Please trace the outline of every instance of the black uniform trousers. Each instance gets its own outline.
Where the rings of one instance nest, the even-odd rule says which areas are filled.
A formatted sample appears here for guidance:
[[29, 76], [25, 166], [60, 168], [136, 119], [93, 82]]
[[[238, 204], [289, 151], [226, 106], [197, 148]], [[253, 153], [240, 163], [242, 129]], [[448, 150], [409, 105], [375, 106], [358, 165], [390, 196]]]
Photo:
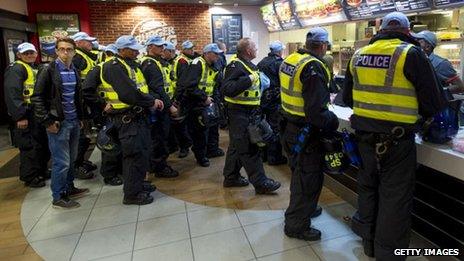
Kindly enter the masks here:
[[102, 152], [101, 156], [102, 158], [100, 169], [100, 173], [104, 179], [110, 179], [119, 175], [122, 175], [123, 164], [121, 163], [123, 162], [122, 151], [121, 151], [116, 155], [111, 155]]
[[191, 147], [192, 145], [192, 140], [188, 131], [187, 123], [185, 119], [184, 121], [180, 122], [171, 122], [171, 125], [169, 135], [169, 148], [174, 148], [187, 149]]
[[147, 122], [147, 120], [144, 115], [137, 116], [128, 123], [122, 123], [121, 119], [121, 115], [109, 115], [109, 120], [113, 122], [118, 132], [118, 138], [121, 145], [122, 157], [122, 171], [124, 182], [123, 189], [125, 197], [135, 197], [139, 193], [143, 191], [143, 182], [149, 167], [150, 144], [146, 141], [150, 139], [150, 131]]
[[162, 112], [157, 112], [157, 117], [156, 122], [152, 123], [150, 127], [151, 131], [151, 142], [150, 171], [155, 172], [161, 171], [168, 166], [166, 161], [169, 156], [168, 143], [169, 134], [171, 122], [167, 110]]
[[289, 205], [285, 213], [285, 226], [287, 230], [294, 232], [299, 232], [310, 229], [311, 221], [310, 217], [315, 210], [322, 190], [324, 176], [323, 171], [323, 149], [320, 140], [320, 134], [316, 133], [311, 133], [305, 146], [300, 153], [293, 152], [293, 148], [297, 141], [298, 136], [302, 127], [290, 122], [282, 125], [282, 137], [283, 147], [289, 158], [289, 163], [292, 173], [290, 188], [290, 200]]
[[281, 116], [279, 112], [279, 105], [275, 103], [275, 106], [268, 108], [262, 108], [263, 113], [265, 116], [267, 121], [271, 127], [274, 133], [277, 138], [273, 141], [268, 144], [264, 149], [265, 156], [267, 159], [268, 163], [272, 163], [280, 161], [283, 159], [282, 149], [282, 145], [279, 137], [280, 129], [280, 124]]
[[12, 123], [11, 127], [13, 136], [13, 142], [20, 152], [20, 180], [26, 182], [31, 182], [35, 177], [44, 176], [48, 168], [47, 164], [50, 158], [50, 152], [48, 146], [48, 140], [45, 128], [35, 118], [32, 114], [32, 112], [28, 112], [26, 116], [28, 123], [28, 127], [25, 129], [18, 129], [16, 126], [16, 122]]
[[199, 116], [194, 113], [190, 113], [188, 117], [188, 128], [193, 145], [192, 150], [195, 156], [198, 161], [202, 160], [203, 158], [207, 158], [208, 153], [216, 152], [219, 148], [219, 127], [217, 124], [208, 128], [200, 124], [197, 117]]
[[377, 260], [405, 260], [407, 257], [394, 256], [394, 249], [399, 248], [409, 248], [411, 220], [410, 220], [412, 208], [416, 166], [416, 149], [414, 135], [410, 135], [411, 137], [406, 139], [400, 140], [397, 145], [391, 146], [378, 162], [375, 150], [375, 144], [370, 144], [360, 141], [358, 145], [363, 164], [359, 170], [357, 179], [358, 183], [358, 210], [352, 220], [352, 228], [355, 233], [364, 239], [373, 240], [375, 247], [375, 255]]
[[[267, 178], [264, 169], [258, 146], [250, 143], [248, 131], [247, 129], [250, 123], [250, 115], [252, 114], [252, 110], [243, 109], [237, 108], [237, 105], [232, 106], [228, 106], [229, 132], [229, 137], [230, 139], [225, 161], [223, 172], [224, 177], [231, 180], [236, 179], [240, 176], [240, 171], [243, 166], [248, 176], [249, 181], [253, 184], [254, 187], [260, 186]], [[252, 107], [250, 106], [242, 106], [245, 107]]]

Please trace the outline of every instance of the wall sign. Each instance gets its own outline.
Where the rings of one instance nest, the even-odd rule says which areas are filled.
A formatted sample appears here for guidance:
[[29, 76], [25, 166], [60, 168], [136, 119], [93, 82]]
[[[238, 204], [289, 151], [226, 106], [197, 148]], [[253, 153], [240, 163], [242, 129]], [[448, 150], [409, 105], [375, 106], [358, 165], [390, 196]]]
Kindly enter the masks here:
[[163, 37], [165, 41], [169, 41], [176, 46], [177, 44], [177, 36], [174, 27], [168, 26], [165, 22], [157, 20], [154, 18], [149, 18], [138, 23], [133, 29], [131, 33], [142, 45], [149, 37], [154, 35], [158, 36]]
[[48, 62], [52, 60], [56, 56], [55, 51], [55, 43], [57, 38], [61, 38], [71, 36], [76, 33], [80, 31], [79, 17], [78, 14], [59, 14], [37, 13], [37, 19], [38, 31], [40, 46], [40, 50], [42, 62]]
[[226, 54], [232, 54], [236, 53], [236, 46], [238, 42], [242, 37], [243, 32], [242, 29], [242, 18], [241, 14], [227, 14], [223, 15], [217, 14], [212, 14], [212, 28], [213, 42], [217, 42], [220, 41], [224, 42], [227, 47], [227, 50]]

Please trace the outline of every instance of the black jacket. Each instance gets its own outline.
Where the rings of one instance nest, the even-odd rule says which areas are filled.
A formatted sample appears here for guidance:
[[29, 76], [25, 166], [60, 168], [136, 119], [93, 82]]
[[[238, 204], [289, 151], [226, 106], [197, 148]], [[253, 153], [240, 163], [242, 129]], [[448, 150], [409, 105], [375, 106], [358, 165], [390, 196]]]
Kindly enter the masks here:
[[[6, 70], [4, 76], [4, 92], [5, 100], [7, 107], [8, 113], [14, 122], [24, 119], [26, 119], [31, 108], [24, 102], [23, 95], [23, 84], [27, 77], [27, 72], [23, 65], [16, 63], [12, 63]], [[35, 65], [31, 65], [34, 69]]]
[[[164, 83], [162, 71], [160, 69], [153, 61], [148, 59], [141, 64], [141, 68], [148, 85], [151, 94], [157, 98], [160, 97], [164, 104], [165, 110], [169, 109], [172, 105], [171, 100], [167, 94], [164, 89]], [[150, 56], [151, 58], [155, 59], [160, 62], [162, 66], [168, 66], [167, 62], [160, 57]]]
[[[411, 37], [407, 35], [395, 32], [390, 32], [386, 33], [381, 33], [372, 38], [369, 45], [379, 40], [390, 39], [396, 39], [416, 45], [408, 50], [403, 71], [406, 78], [414, 85], [419, 105], [419, 113], [422, 117], [427, 118], [431, 117], [442, 110], [446, 107], [446, 101], [441, 92], [432, 67], [426, 55], [419, 46], [419, 44]], [[417, 130], [417, 126], [413, 124], [405, 124], [368, 118], [355, 115], [350, 117], [351, 125], [354, 129], [369, 132], [384, 133], [388, 133], [396, 126], [402, 126], [407, 130], [412, 132]], [[345, 77], [343, 93], [343, 101], [348, 107], [353, 107], [353, 97], [352, 93], [353, 87], [353, 77], [349, 69], [351, 64], [348, 64]]]
[[[201, 79], [203, 73], [201, 63], [199, 62], [195, 64], [194, 63], [190, 64], [186, 72], [182, 75], [177, 84], [177, 85], [182, 91], [183, 96], [182, 100], [187, 108], [200, 107], [204, 106], [203, 104], [206, 100], [208, 96], [206, 95], [205, 91], [198, 88], [198, 85]], [[216, 102], [220, 102], [219, 96], [219, 92], [220, 74], [218, 74], [215, 80], [215, 85], [213, 90], [212, 99]], [[210, 69], [215, 70], [214, 65], [207, 65], [205, 66], [209, 66]]]
[[101, 70], [101, 66], [95, 66], [88, 74], [84, 83], [82, 87], [82, 94], [85, 105], [86, 103], [90, 107], [92, 111], [92, 115], [95, 115], [101, 112], [105, 108], [106, 104], [105, 100], [98, 93], [97, 87], [101, 84], [100, 74]]
[[259, 62], [257, 66], [261, 72], [265, 73], [269, 78], [270, 80], [270, 88], [275, 89], [280, 89], [280, 85], [279, 72], [280, 66], [283, 62], [283, 58], [273, 53], [269, 53], [267, 57], [264, 58]]
[[[44, 126], [47, 127], [55, 121], [60, 121], [65, 120], [62, 103], [62, 91], [63, 87], [60, 73], [56, 67], [56, 62], [52, 61], [38, 73], [33, 95], [30, 99], [34, 106], [34, 111], [35, 115]], [[78, 118], [82, 120], [82, 108], [81, 85], [79, 74], [75, 68], [74, 70], [76, 77], [75, 105]]]
[[[283, 116], [289, 121], [298, 125], [303, 125], [308, 123], [325, 132], [336, 131], [339, 123], [338, 118], [333, 112], [328, 109], [327, 105], [330, 100], [330, 94], [328, 86], [329, 79], [328, 78], [325, 70], [319, 62], [312, 61], [308, 63], [303, 67], [300, 79], [303, 85], [302, 92], [304, 103], [305, 118], [292, 115], [283, 111]], [[310, 52], [301, 49], [297, 51], [302, 54]], [[322, 58], [318, 57], [314, 54], [310, 54], [317, 58], [322, 62]]]
[[[139, 106], [145, 108], [153, 107], [155, 98], [151, 94], [147, 94], [143, 93], [137, 89], [136, 83], [131, 79], [124, 65], [117, 59], [113, 59], [103, 64], [103, 68], [102, 68], [105, 81], [112, 86], [114, 90], [118, 95], [120, 101], [129, 105], [135, 106]], [[140, 65], [135, 61], [130, 59], [123, 59], [132, 69], [140, 68]], [[118, 57], [122, 59], [124, 58]]]

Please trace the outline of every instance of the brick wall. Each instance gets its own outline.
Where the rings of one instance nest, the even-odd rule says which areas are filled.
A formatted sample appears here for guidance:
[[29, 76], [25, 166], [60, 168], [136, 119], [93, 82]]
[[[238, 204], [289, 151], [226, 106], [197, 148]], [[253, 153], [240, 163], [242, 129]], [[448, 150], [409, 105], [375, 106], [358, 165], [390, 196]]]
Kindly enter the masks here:
[[188, 39], [194, 42], [199, 50], [207, 43], [211, 42], [211, 29], [209, 9], [208, 5], [192, 4], [151, 4], [121, 3], [89, 2], [91, 28], [94, 36], [98, 38], [100, 43], [105, 45], [109, 43], [114, 42], [117, 37], [124, 34], [130, 34], [133, 28], [141, 21], [151, 18], [164, 22], [169, 26], [173, 26], [177, 36], [178, 48], [182, 42]]

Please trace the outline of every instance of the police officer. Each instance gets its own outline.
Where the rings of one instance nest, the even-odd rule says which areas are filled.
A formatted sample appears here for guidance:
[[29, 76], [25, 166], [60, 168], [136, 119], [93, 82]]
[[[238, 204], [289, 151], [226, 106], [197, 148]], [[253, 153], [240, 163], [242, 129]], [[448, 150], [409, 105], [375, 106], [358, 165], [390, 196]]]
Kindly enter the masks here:
[[188, 115], [188, 124], [193, 143], [192, 151], [193, 151], [198, 164], [203, 167], [207, 167], [210, 165], [209, 158], [224, 156], [224, 152], [219, 147], [219, 142], [218, 121], [211, 126], [205, 123], [203, 113], [207, 106], [213, 106], [214, 103], [219, 101], [218, 76], [218, 71], [215, 70], [214, 65], [222, 51], [218, 48], [217, 44], [208, 44], [203, 49], [203, 55], [194, 59], [185, 73], [180, 80], [179, 83], [185, 91], [183, 100], [186, 101], [183, 105], [191, 112]]
[[[78, 32], [71, 37], [75, 42], [77, 46], [75, 55], [73, 58], [73, 64], [75, 68], [79, 71], [81, 80], [84, 82], [87, 76], [90, 71], [96, 64], [98, 58], [96, 54], [92, 53], [92, 42], [97, 39], [93, 37], [90, 37], [87, 33], [83, 32]], [[89, 148], [91, 140], [86, 136], [86, 131], [82, 130], [80, 133], [79, 142], [78, 153], [75, 165], [77, 169], [77, 178], [82, 179], [88, 179], [93, 178], [94, 175], [92, 171], [97, 169], [97, 166], [90, 161], [84, 159], [86, 153]], [[88, 114], [88, 108], [85, 107], [84, 116], [88, 119], [91, 117]], [[86, 124], [85, 129], [91, 127]]]
[[453, 93], [457, 93], [464, 92], [464, 84], [450, 62], [450, 61], [438, 55], [433, 52], [436, 46], [438, 41], [435, 33], [426, 30], [414, 35], [420, 44], [421, 47], [428, 56], [429, 60], [433, 67], [438, 79], [439, 83], [444, 87], [449, 87], [449, 91]]
[[163, 53], [166, 43], [163, 38], [156, 36], [152, 36], [146, 40], [147, 51], [147, 55], [141, 59], [141, 67], [151, 93], [159, 94], [165, 106], [163, 111], [155, 114], [156, 121], [152, 123], [151, 129], [152, 147], [152, 154], [150, 158], [150, 170], [156, 177], [167, 178], [177, 177], [179, 173], [168, 165], [166, 161], [169, 155], [167, 140], [169, 136], [170, 122], [170, 115], [177, 116], [177, 108], [170, 102], [174, 92], [171, 83], [169, 65], [165, 62], [161, 56]]
[[[99, 124], [104, 125], [107, 121], [106, 117], [103, 117], [105, 108], [108, 104], [105, 99], [105, 91], [102, 84], [101, 76], [103, 63], [102, 62], [89, 71], [86, 77], [86, 80], [83, 85], [82, 92], [85, 104], [88, 104], [92, 111], [92, 115], [94, 115], [94, 119], [98, 118]], [[102, 160], [100, 169], [100, 173], [104, 179], [104, 183], [113, 186], [118, 186], [123, 184], [123, 180], [119, 177], [122, 175], [122, 151], [118, 154], [112, 155], [102, 152]], [[111, 60], [111, 58], [118, 54], [118, 50], [115, 44], [109, 44], [105, 50], [108, 55], [106, 55], [106, 62]]]
[[240, 175], [241, 168], [244, 167], [250, 181], [253, 185], [257, 194], [267, 194], [276, 191], [281, 185], [280, 183], [271, 179], [266, 177], [260, 155], [258, 146], [250, 142], [249, 135], [247, 129], [253, 119], [252, 115], [260, 115], [259, 109], [261, 96], [260, 85], [260, 80], [258, 68], [251, 62], [256, 56], [257, 49], [255, 44], [250, 38], [242, 38], [237, 45], [237, 57], [226, 66], [222, 89], [227, 103], [229, 120], [229, 133], [230, 141], [226, 157], [223, 173], [225, 178], [223, 184], [224, 187], [237, 187], [246, 186], [249, 184], [248, 180]]
[[[171, 121], [171, 128], [170, 128], [168, 145], [170, 153], [177, 151], [179, 147], [179, 151], [178, 158], [184, 158], [188, 156], [189, 150], [192, 144], [192, 141], [188, 132], [186, 121], [184, 121], [185, 115], [179, 111], [178, 116]], [[178, 79], [176, 74], [174, 71], [175, 62], [178, 57], [175, 46], [171, 43], [167, 42], [163, 54], [163, 58], [166, 62], [170, 72], [171, 83], [171, 87], [173, 91], [172, 95], [170, 96], [172, 104], [178, 109], [180, 105], [178, 101], [178, 92], [176, 91], [177, 79]]]
[[282, 148], [279, 136], [279, 129], [280, 115], [279, 111], [280, 103], [280, 91], [279, 68], [283, 61], [282, 54], [285, 47], [280, 41], [276, 41], [269, 44], [270, 51], [267, 57], [263, 58], [257, 65], [260, 71], [266, 74], [266, 75], [270, 80], [270, 87], [264, 91], [261, 100], [261, 108], [268, 122], [274, 131], [276, 138], [264, 148], [264, 159], [267, 159], [268, 165], [278, 165], [287, 163], [287, 159], [282, 154]]
[[143, 187], [143, 181], [149, 168], [149, 144], [145, 141], [150, 138], [150, 131], [147, 125], [147, 119], [141, 108], [156, 110], [163, 110], [163, 102], [155, 98], [149, 94], [149, 89], [139, 65], [135, 60], [143, 46], [139, 44], [133, 36], [127, 35], [123, 35], [116, 40], [115, 44], [119, 51], [117, 56], [102, 65], [101, 81], [106, 103], [105, 110], [108, 116], [108, 120], [112, 121], [116, 128], [118, 133], [118, 139], [121, 145], [123, 163], [123, 167], [122, 171], [124, 180], [124, 204], [133, 204], [142, 205], [152, 203], [154, 198], [146, 192]]
[[351, 127], [355, 129], [362, 161], [362, 165], [358, 173], [358, 210], [352, 219], [352, 230], [363, 239], [364, 253], [369, 256], [374, 256], [379, 260], [405, 260], [406, 256], [394, 256], [394, 248], [408, 248], [409, 240], [416, 164], [415, 125], [420, 115], [425, 118], [431, 117], [443, 109], [447, 104], [441, 95], [431, 66], [425, 54], [410, 35], [408, 18], [401, 12], [391, 12], [383, 18], [380, 33], [370, 40], [369, 45], [362, 48], [355, 53], [348, 66], [344, 87], [343, 101], [354, 110], [350, 119]]
[[[328, 110], [328, 106], [330, 99], [329, 90], [330, 72], [322, 60], [329, 44], [328, 33], [324, 28], [316, 27], [307, 32], [305, 48], [290, 55], [283, 61], [280, 71], [281, 94], [283, 119], [282, 126], [282, 138], [285, 151], [289, 157], [292, 174], [290, 189], [290, 202], [285, 214], [285, 232], [287, 236], [311, 241], [320, 240], [321, 231], [311, 227], [311, 218], [321, 214], [321, 208], [317, 206], [323, 183], [323, 152], [320, 138], [337, 130], [338, 126], [338, 119], [334, 113]], [[294, 147], [298, 142], [298, 137], [304, 127], [309, 127], [310, 131], [300, 152], [295, 151]]]
[[20, 152], [20, 180], [24, 182], [26, 186], [33, 187], [41, 187], [45, 186], [44, 178], [51, 176], [47, 172], [47, 163], [50, 157], [45, 129], [36, 119], [33, 114], [32, 105], [30, 99], [33, 93], [36, 80], [37, 68], [35, 61], [37, 57], [37, 52], [35, 46], [30, 43], [25, 42], [17, 46], [17, 60], [8, 67], [4, 76], [4, 88], [5, 100], [9, 114], [12, 120], [12, 124], [13, 142]]

